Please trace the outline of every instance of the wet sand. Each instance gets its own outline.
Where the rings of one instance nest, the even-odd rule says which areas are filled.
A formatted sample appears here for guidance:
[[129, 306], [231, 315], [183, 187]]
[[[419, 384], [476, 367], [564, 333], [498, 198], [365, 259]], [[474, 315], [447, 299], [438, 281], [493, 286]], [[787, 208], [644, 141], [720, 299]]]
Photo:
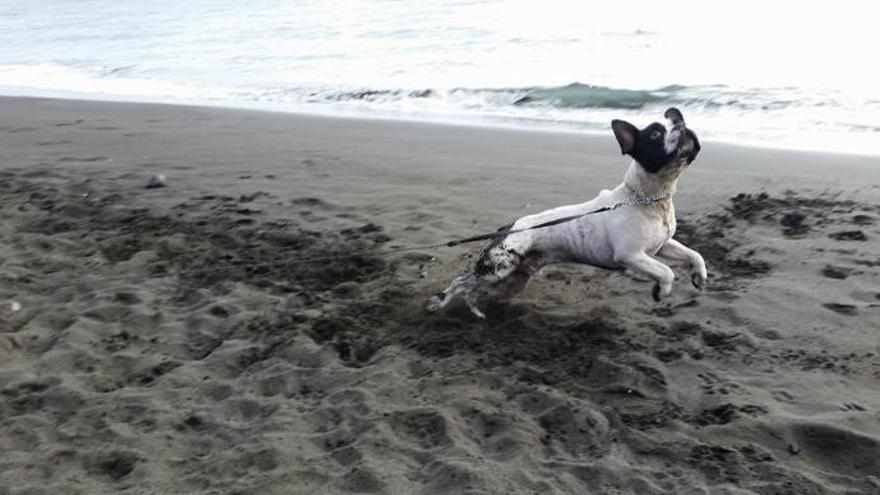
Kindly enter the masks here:
[[[477, 321], [460, 301], [437, 314], [425, 315], [422, 302], [472, 265], [480, 245], [382, 254], [395, 248], [431, 244], [495, 229], [527, 213], [582, 201], [619, 182], [627, 165], [612, 137], [292, 115], [181, 106], [0, 98], [0, 447], [0, 493], [279, 493], [385, 493], [880, 494], [880, 158], [776, 151], [704, 142], [702, 155], [679, 182], [677, 238], [703, 253], [710, 270], [709, 285], [700, 293], [690, 285], [686, 266], [676, 265], [677, 283], [669, 301], [653, 303], [650, 282], [631, 274], [570, 265], [547, 268], [512, 302], [483, 304], [489, 320]], [[144, 189], [152, 174], [166, 175], [168, 188]]]

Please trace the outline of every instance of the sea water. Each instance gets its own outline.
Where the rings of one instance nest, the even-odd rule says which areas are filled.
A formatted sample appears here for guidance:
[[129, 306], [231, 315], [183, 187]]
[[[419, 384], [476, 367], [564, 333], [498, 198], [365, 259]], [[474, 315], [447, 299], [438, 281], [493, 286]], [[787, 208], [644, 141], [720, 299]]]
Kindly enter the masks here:
[[660, 120], [666, 107], [678, 106], [701, 138], [774, 147], [880, 154], [880, 72], [873, 67], [873, 52], [879, 44], [872, 3], [842, 0], [836, 2], [698, 1], [655, 2], [635, 0], [625, 2], [475, 0], [184, 0], [0, 0], [0, 94], [217, 104], [288, 111], [601, 132], [608, 132], [610, 119], [622, 117], [640, 126]]

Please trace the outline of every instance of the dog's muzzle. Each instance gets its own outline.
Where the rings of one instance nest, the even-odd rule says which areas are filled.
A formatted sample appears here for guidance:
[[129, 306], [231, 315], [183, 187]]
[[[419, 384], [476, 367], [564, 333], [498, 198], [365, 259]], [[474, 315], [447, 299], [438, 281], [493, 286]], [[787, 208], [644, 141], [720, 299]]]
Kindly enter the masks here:
[[678, 109], [671, 107], [664, 112], [664, 117], [668, 120], [670, 125], [666, 128], [670, 129], [667, 133], [665, 145], [667, 153], [671, 153], [675, 152], [681, 156], [683, 146], [685, 139], [685, 132], [686, 128], [683, 116]]
[[664, 146], [667, 154], [680, 153], [685, 139], [685, 129], [683, 125], [677, 126], [673, 125], [666, 135]]
[[667, 149], [670, 153], [674, 151], [679, 158], [685, 158], [684, 164], [686, 166], [690, 164], [699, 150], [699, 144], [693, 139], [688, 139], [688, 131], [682, 114], [676, 107], [671, 107], [664, 112], [664, 116], [669, 122], [671, 126], [667, 134]]
[[685, 124], [683, 116], [677, 108], [671, 107], [664, 112], [664, 118], [668, 119], [672, 123], [673, 128], [680, 127], [684, 128]]

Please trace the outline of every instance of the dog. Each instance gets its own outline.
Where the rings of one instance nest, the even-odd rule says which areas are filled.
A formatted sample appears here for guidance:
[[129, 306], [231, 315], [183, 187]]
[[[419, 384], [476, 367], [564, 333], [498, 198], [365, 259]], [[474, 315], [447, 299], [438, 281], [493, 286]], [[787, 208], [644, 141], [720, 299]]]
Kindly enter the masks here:
[[[657, 255], [671, 260], [686, 261], [690, 264], [692, 284], [701, 291], [708, 276], [703, 256], [674, 239], [676, 223], [672, 199], [680, 174], [695, 160], [701, 149], [697, 135], [686, 127], [682, 113], [677, 108], [669, 108], [663, 116], [672, 124], [668, 127], [655, 122], [640, 130], [631, 123], [621, 120], [612, 120], [611, 127], [622, 154], [633, 158], [621, 184], [611, 190], [602, 190], [597, 197], [585, 203], [563, 206], [521, 218], [499, 230], [498, 234], [482, 252], [471, 273], [458, 277], [444, 290], [426, 301], [426, 311], [433, 312], [445, 306], [457, 295], [463, 293], [468, 307], [478, 318], [486, 318], [477, 306], [478, 294], [485, 293], [505, 300], [523, 290], [530, 278], [545, 266], [565, 262], [585, 264], [612, 270], [629, 269], [653, 279], [652, 298], [659, 303], [671, 293], [675, 273], [670, 268], [653, 257]], [[576, 217], [557, 224], [553, 220]]]

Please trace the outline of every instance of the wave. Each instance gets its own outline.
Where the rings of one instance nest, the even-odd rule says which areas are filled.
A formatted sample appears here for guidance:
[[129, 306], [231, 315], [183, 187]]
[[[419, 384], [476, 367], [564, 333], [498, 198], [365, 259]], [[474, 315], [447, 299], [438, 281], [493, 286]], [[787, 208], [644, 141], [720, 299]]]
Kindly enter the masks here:
[[566, 110], [599, 109], [628, 110], [638, 110], [655, 105], [679, 105], [693, 108], [714, 109], [730, 108], [741, 111], [757, 111], [780, 110], [797, 107], [816, 107], [839, 106], [840, 102], [832, 98], [808, 98], [800, 94], [798, 88], [766, 88], [740, 89], [722, 85], [687, 86], [683, 85], [669, 85], [654, 89], [632, 89], [618, 88], [575, 82], [564, 86], [547, 87], [495, 88], [455, 88], [446, 90], [429, 88], [417, 89], [366, 89], [337, 91], [331, 90], [311, 91], [305, 97], [306, 101], [387, 103], [402, 100], [431, 99], [469, 103], [480, 102], [488, 106], [505, 106], [529, 108], [550, 108]]
[[[661, 115], [667, 106], [677, 106], [698, 123], [705, 136], [769, 144], [790, 143], [790, 147], [858, 149], [878, 155], [876, 117], [880, 112], [880, 100], [836, 91], [822, 91], [791, 87], [747, 88], [724, 85], [670, 85], [654, 88], [623, 88], [576, 82], [561, 86], [414, 88], [390, 88], [359, 86], [284, 85], [235, 82], [226, 86], [148, 73], [133, 65], [105, 66], [79, 66], [48, 64], [0, 64], [0, 93], [69, 97], [82, 96], [139, 101], [201, 102], [226, 106], [242, 106], [302, 112], [372, 114], [393, 118], [410, 118], [445, 121], [464, 121], [599, 131], [605, 131], [612, 118], [642, 119], [647, 115]], [[847, 144], [831, 145], [830, 140]], [[34, 91], [22, 93], [21, 88]]]
[[0, 86], [15, 88], [25, 88], [35, 90], [80, 93], [92, 95], [109, 95], [118, 97], [165, 98], [196, 100], [206, 100], [225, 97], [225, 92], [197, 84], [170, 81], [157, 78], [129, 75], [137, 65], [106, 66], [102, 65], [92, 65], [81, 67], [62, 64], [40, 63], [38, 64], [0, 64]]
[[[48, 64], [0, 64], [0, 85], [133, 96], [162, 96], [185, 99], [256, 101], [276, 101], [286, 103], [344, 103], [393, 104], [409, 102], [419, 105], [459, 105], [463, 108], [504, 108], [576, 110], [601, 109], [634, 111], [653, 106], [678, 105], [711, 110], [729, 108], [741, 111], [783, 110], [800, 107], [846, 107], [835, 95], [809, 94], [797, 88], [736, 88], [724, 85], [687, 86], [675, 84], [652, 89], [620, 88], [576, 82], [562, 86], [539, 86], [496, 88], [374, 88], [351, 85], [347, 88], [300, 86], [266, 87], [211, 86], [185, 81], [174, 81], [136, 75], [135, 65], [112, 67], [103, 66], [75, 67]], [[877, 106], [879, 102], [863, 101], [851, 104]]]
[[621, 89], [577, 83], [573, 83], [566, 86], [546, 88], [536, 88], [527, 90], [526, 94], [512, 103], [516, 105], [527, 105], [542, 104], [565, 108], [601, 108], [624, 109], [639, 109], [650, 103], [655, 103], [668, 99], [671, 92], [684, 87], [676, 86], [671, 86], [654, 91]]
[[670, 86], [656, 90], [635, 90], [614, 88], [577, 83], [573, 83], [565, 86], [555, 87], [491, 88], [476, 89], [470, 88], [456, 88], [449, 90], [423, 89], [411, 90], [370, 90], [314, 92], [309, 95], [309, 100], [376, 102], [407, 98], [464, 99], [481, 97], [488, 103], [518, 106], [544, 106], [579, 109], [589, 108], [627, 109], [632, 110], [641, 108], [648, 104], [669, 100], [673, 92], [681, 90], [684, 86]]

